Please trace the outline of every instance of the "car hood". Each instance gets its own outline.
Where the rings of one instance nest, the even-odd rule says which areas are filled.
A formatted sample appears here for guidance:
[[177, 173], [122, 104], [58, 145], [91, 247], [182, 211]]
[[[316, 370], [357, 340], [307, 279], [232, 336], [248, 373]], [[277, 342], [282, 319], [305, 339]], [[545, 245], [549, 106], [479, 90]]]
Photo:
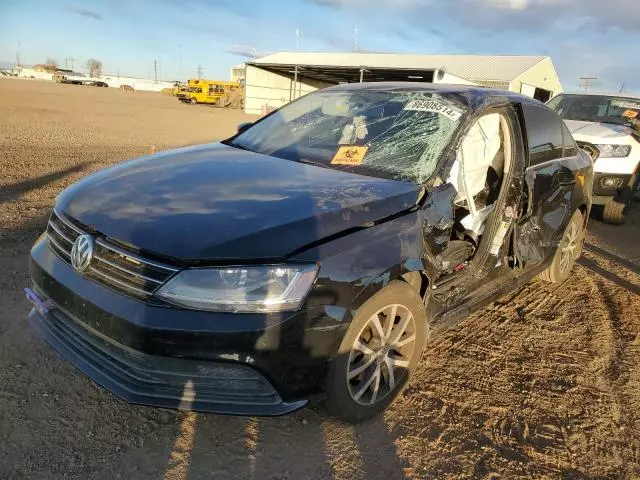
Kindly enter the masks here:
[[169, 151], [117, 166], [87, 177], [64, 191], [58, 199], [57, 209], [77, 220], [92, 230], [141, 250], [188, 262], [214, 260], [259, 260], [280, 259], [305, 246], [354, 227], [362, 226], [412, 207], [419, 197], [420, 187], [412, 183], [375, 178], [318, 167], [249, 152], [222, 144], [211, 144]]
[[575, 140], [588, 142], [596, 144], [599, 143], [617, 143], [626, 139], [631, 135], [632, 131], [629, 127], [622, 125], [618, 125], [603, 123], [597, 123], [585, 121], [565, 120], [565, 123], [575, 139]]

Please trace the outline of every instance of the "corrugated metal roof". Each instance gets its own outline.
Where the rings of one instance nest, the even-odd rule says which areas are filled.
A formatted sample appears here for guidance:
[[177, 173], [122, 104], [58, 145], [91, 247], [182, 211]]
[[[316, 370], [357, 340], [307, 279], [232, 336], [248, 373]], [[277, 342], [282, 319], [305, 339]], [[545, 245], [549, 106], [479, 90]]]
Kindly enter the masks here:
[[319, 53], [297, 52], [281, 52], [255, 60], [251, 63], [260, 64], [311, 66], [360, 67], [399, 69], [423, 69], [428, 70], [443, 69], [450, 74], [470, 80], [501, 81], [509, 82], [549, 57], [541, 56], [478, 55], [425, 55], [403, 54], [355, 53]]

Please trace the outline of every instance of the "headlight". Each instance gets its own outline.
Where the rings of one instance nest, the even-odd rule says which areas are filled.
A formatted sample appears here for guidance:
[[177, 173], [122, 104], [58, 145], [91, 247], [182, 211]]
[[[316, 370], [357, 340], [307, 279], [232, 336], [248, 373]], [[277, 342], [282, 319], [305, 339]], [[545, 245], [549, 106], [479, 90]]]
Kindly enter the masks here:
[[630, 155], [631, 147], [630, 145], [620, 145], [602, 144], [595, 146], [599, 149], [601, 158], [613, 158], [626, 157]]
[[200, 310], [231, 312], [275, 312], [296, 310], [307, 295], [316, 277], [318, 270], [318, 265], [286, 265], [281, 266], [236, 267], [209, 269], [189, 269], [182, 271], [164, 285], [156, 292], [156, 296], [177, 305]]

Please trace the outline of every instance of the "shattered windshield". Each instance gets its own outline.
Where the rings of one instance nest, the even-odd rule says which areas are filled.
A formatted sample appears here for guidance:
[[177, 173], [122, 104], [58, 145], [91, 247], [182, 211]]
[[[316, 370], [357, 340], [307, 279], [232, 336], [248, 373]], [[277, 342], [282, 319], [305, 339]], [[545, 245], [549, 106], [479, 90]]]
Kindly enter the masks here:
[[640, 110], [640, 99], [634, 98], [619, 97], [600, 95], [586, 95], [572, 94], [570, 95], [560, 95], [549, 101], [547, 105], [557, 113], [562, 118], [566, 120], [588, 121], [598, 123], [610, 123], [620, 125], [624, 125], [627, 121], [624, 115], [627, 110]]
[[240, 148], [284, 159], [367, 175], [423, 183], [433, 174], [440, 156], [450, 140], [459, 123], [464, 110], [448, 97], [428, 92], [407, 92], [347, 91], [333, 90], [310, 94], [286, 106], [248, 129], [227, 143]]

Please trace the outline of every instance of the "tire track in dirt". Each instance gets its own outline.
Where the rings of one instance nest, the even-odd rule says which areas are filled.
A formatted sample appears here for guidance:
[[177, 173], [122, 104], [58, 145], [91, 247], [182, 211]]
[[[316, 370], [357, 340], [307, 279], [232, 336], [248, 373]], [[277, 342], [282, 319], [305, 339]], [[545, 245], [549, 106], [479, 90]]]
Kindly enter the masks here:
[[[561, 478], [619, 477], [636, 471], [634, 465], [637, 439], [629, 438], [628, 447], [622, 450], [618, 424], [613, 421], [621, 401], [612, 396], [610, 387], [596, 382], [593, 359], [602, 356], [602, 345], [593, 338], [610, 338], [598, 314], [612, 309], [594, 287], [594, 274], [578, 265], [569, 280], [556, 286], [535, 280], [471, 316], [459, 326], [428, 346], [430, 350], [401, 401], [400, 411], [424, 412], [421, 429], [410, 426], [417, 420], [405, 418], [395, 408], [392, 416], [399, 424], [398, 448], [412, 458], [422, 458], [413, 468], [425, 478], [447, 478], [446, 472], [465, 478], [506, 475], [510, 478], [540, 477]], [[604, 279], [602, 289], [614, 298], [628, 293]], [[445, 468], [443, 458], [457, 461]], [[625, 405], [633, 404], [633, 399], [623, 399]], [[623, 421], [634, 423], [628, 416], [622, 416]]]
[[[640, 430], [640, 416], [638, 412], [640, 408], [640, 376], [636, 370], [640, 359], [640, 296], [618, 285], [613, 285], [605, 278], [597, 274], [588, 278], [592, 286], [597, 293], [605, 307], [602, 318], [603, 331], [607, 333], [608, 338], [604, 345], [603, 368], [598, 370], [603, 387], [608, 389], [609, 394], [614, 401], [613, 417], [618, 430], [618, 444], [621, 456], [626, 461], [629, 475], [640, 475], [640, 451], [633, 441]], [[592, 254], [587, 256], [608, 272], [635, 285], [640, 284], [640, 277], [635, 271], [607, 256]], [[613, 294], [612, 290], [618, 290], [617, 295]]]

